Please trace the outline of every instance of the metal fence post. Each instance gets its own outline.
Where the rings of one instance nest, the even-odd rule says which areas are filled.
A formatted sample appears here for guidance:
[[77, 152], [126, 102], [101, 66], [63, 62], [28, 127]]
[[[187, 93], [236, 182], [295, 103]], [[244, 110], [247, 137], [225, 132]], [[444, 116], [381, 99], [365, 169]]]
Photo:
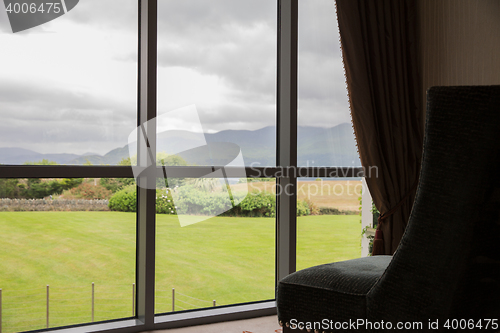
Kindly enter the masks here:
[[46, 288], [46, 328], [49, 328], [49, 285], [47, 285]]
[[135, 316], [135, 295], [136, 297], [135, 292], [135, 283], [133, 283], [132, 286], [133, 291], [132, 304], [132, 316]]
[[92, 282], [92, 304], [91, 308], [92, 312], [92, 322], [94, 322], [94, 294], [95, 296], [94, 291], [94, 282]]
[[172, 312], [176, 311], [175, 310], [175, 288], [172, 288]]
[[2, 289], [0, 289], [0, 333], [2, 332]]

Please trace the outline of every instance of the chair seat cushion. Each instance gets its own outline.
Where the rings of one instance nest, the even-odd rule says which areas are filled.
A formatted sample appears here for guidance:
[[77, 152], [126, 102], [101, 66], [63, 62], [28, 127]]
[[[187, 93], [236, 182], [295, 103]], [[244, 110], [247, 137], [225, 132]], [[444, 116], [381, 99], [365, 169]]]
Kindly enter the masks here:
[[366, 318], [366, 295], [384, 272], [391, 261], [392, 256], [375, 256], [316, 266], [293, 273], [281, 280], [278, 285], [278, 296], [277, 300], [278, 316], [281, 322], [289, 322], [293, 319], [300, 321], [319, 322], [325, 319], [335, 318], [335, 320], [357, 319]]

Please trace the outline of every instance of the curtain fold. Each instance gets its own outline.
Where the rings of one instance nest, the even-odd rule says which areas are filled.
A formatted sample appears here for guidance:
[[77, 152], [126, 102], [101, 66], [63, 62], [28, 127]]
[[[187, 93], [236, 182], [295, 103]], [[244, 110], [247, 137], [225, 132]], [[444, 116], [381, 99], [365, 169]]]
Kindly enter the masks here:
[[383, 238], [383, 245], [376, 254], [393, 254], [396, 249], [403, 234], [411, 211], [418, 179], [422, 154], [424, 113], [422, 104], [421, 65], [419, 59], [417, 13], [417, 0], [336, 0], [338, 21], [353, 125], [361, 161], [364, 168], [367, 184], [376, 206], [381, 214], [377, 238]]

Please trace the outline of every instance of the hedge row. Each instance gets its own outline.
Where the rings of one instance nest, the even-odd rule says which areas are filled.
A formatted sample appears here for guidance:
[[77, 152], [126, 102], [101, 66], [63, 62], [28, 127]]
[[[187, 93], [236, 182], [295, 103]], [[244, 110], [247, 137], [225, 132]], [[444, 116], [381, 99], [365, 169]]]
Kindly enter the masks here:
[[[271, 193], [267, 192], [242, 193], [235, 193], [229, 196], [227, 192], [209, 192], [200, 190], [190, 185], [186, 185], [175, 189], [156, 190], [156, 212], [163, 214], [181, 214], [215, 216], [268, 217], [274, 217], [276, 214], [276, 207], [275, 196]], [[136, 212], [137, 208], [135, 187], [131, 186], [117, 192], [109, 201], [109, 207], [111, 210], [128, 212]], [[310, 215], [312, 211], [309, 203], [298, 199], [297, 206], [297, 216]]]
[[359, 211], [342, 210], [336, 209], [338, 208], [326, 207], [320, 207], [319, 210], [319, 214], [324, 215], [359, 215]]

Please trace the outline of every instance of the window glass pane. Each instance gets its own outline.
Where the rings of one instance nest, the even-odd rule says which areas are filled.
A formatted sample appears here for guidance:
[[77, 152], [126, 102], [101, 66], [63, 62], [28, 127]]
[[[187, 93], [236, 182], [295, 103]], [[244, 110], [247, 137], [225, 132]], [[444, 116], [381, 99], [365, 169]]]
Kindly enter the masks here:
[[274, 180], [254, 180], [247, 183], [246, 179], [228, 179], [228, 186], [223, 179], [211, 178], [197, 179], [168, 179], [168, 187], [159, 186], [157, 190], [157, 200], [156, 283], [156, 313], [162, 313], [241, 303], [274, 299], [275, 247], [275, 197], [269, 185], [274, 184]]
[[226, 142], [235, 144], [240, 149], [243, 159], [237, 163], [261, 165], [275, 165], [276, 111], [276, 48], [277, 42], [276, 23], [276, 2], [267, 0], [217, 0], [213, 1], [197, 0], [160, 0], [159, 5], [158, 50], [158, 152], [173, 154], [184, 153], [183, 157], [188, 165], [212, 165], [212, 160], [201, 159], [190, 150], [214, 142]]
[[[132, 212], [111, 211], [110, 207], [116, 210], [120, 188], [134, 187], [134, 179], [74, 179], [0, 179], [0, 288], [2, 292], [2, 332], [15, 332], [87, 323], [133, 316], [136, 248], [136, 214]], [[115, 206], [110, 205], [115, 200]]]
[[357, 153], [351, 121], [346, 88], [334, 2], [329, 0], [299, 0], [299, 52], [298, 107], [299, 111], [298, 146], [298, 166], [359, 166], [360, 162]]
[[297, 245], [297, 270], [317, 265], [357, 258], [361, 257], [361, 233], [362, 233], [360, 212], [361, 182], [360, 178], [299, 178], [298, 183], [298, 190]]
[[76, 6], [65, 14], [51, 21], [24, 31], [12, 33], [5, 11], [0, 10], [0, 61], [1, 65], [0, 82], [0, 164], [30, 164], [44, 159], [62, 164], [116, 164], [123, 158], [128, 156], [128, 151], [125, 147], [129, 133], [136, 127], [137, 107], [137, 0], [87, 0], [78, 2]]

